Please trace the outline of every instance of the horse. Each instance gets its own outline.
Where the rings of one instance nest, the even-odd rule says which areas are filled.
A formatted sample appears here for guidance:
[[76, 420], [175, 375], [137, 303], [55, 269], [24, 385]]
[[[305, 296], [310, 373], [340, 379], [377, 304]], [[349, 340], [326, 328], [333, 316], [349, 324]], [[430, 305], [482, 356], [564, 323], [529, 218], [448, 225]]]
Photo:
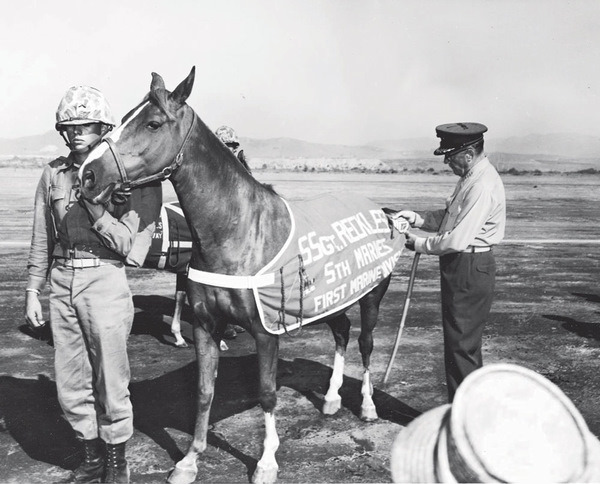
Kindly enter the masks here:
[[[278, 469], [275, 453], [279, 445], [275, 420], [277, 367], [280, 335], [300, 333], [304, 324], [322, 321], [330, 326], [335, 343], [333, 369], [321, 411], [329, 416], [341, 409], [340, 389], [343, 381], [344, 360], [350, 332], [350, 321], [345, 312], [356, 302], [360, 305], [361, 332], [358, 340], [363, 364], [361, 419], [374, 422], [378, 417], [372, 397], [373, 389], [369, 367], [381, 299], [389, 286], [391, 273], [404, 245], [404, 235], [394, 236], [382, 210], [369, 200], [369, 209], [327, 225], [332, 234], [319, 236], [314, 230], [290, 244], [291, 234], [297, 232], [301, 218], [275, 190], [258, 182], [250, 175], [186, 102], [192, 90], [195, 74], [194, 66], [187, 77], [170, 93], [161, 76], [153, 72], [149, 94], [123, 118], [122, 124], [91, 153], [79, 171], [82, 196], [94, 203], [105, 203], [115, 189], [131, 189], [151, 181], [169, 179], [172, 183], [191, 231], [193, 242], [187, 285], [187, 295], [194, 314], [193, 332], [198, 372], [194, 436], [186, 454], [175, 466], [167, 478], [170, 483], [193, 483], [198, 473], [197, 460], [207, 446], [207, 432], [217, 373], [220, 341], [227, 322], [245, 327], [255, 340], [259, 371], [259, 402], [263, 410], [265, 429], [262, 453], [252, 477], [253, 482], [276, 482]], [[338, 262], [331, 260], [342, 248], [355, 244], [354, 254]], [[286, 247], [299, 252], [284, 263], [277, 262]], [[325, 295], [313, 297], [315, 287], [321, 284], [330, 289]], [[335, 286], [337, 279], [350, 271], [353, 279]], [[320, 213], [328, 202], [319, 198], [313, 201]], [[266, 293], [271, 294], [271, 306], [259, 299]], [[318, 263], [324, 264], [319, 273], [311, 273], [311, 268]], [[351, 195], [344, 202], [366, 203]], [[299, 304], [291, 302], [291, 292], [299, 294]], [[284, 275], [284, 267], [294, 266], [291, 276]], [[363, 268], [359, 276], [351, 262]], [[364, 242], [367, 237], [380, 237], [372, 242]], [[338, 299], [343, 299], [343, 306], [334, 306]]]

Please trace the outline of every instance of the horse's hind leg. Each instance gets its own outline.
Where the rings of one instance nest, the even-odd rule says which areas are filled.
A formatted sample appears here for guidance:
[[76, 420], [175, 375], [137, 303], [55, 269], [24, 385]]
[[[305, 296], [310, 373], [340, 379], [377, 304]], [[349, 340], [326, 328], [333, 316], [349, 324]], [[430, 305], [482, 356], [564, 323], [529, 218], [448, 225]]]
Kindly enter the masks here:
[[275, 458], [275, 454], [279, 446], [279, 440], [276, 429], [274, 412], [277, 401], [276, 388], [276, 379], [279, 349], [279, 340], [277, 336], [260, 332], [254, 335], [256, 343], [259, 371], [259, 400], [264, 413], [265, 425], [265, 437], [263, 445], [263, 453], [258, 463], [252, 479], [252, 483], [273, 483], [277, 481], [278, 465]]
[[336, 346], [332, 375], [329, 382], [329, 388], [324, 398], [323, 413], [326, 415], [334, 415], [341, 407], [341, 398], [339, 391], [343, 382], [345, 357], [347, 345], [349, 340], [350, 321], [344, 313], [327, 322], [332, 331]]
[[361, 419], [365, 421], [373, 421], [378, 419], [376, 408], [372, 399], [373, 391], [373, 387], [370, 374], [370, 359], [373, 348], [373, 331], [377, 323], [380, 303], [383, 296], [388, 288], [391, 276], [384, 280], [374, 289], [360, 300], [361, 316], [361, 333], [358, 340], [364, 368], [361, 392], [363, 399], [361, 407]]

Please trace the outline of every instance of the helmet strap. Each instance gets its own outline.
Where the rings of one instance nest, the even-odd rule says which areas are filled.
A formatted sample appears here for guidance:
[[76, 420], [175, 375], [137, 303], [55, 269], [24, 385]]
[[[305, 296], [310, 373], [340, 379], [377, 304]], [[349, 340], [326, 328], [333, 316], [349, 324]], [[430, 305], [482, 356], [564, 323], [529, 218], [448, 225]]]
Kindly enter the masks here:
[[69, 141], [67, 136], [66, 135], [64, 130], [59, 130], [59, 132], [61, 136], [65, 142], [66, 145], [69, 149], [71, 152], [71, 145]]

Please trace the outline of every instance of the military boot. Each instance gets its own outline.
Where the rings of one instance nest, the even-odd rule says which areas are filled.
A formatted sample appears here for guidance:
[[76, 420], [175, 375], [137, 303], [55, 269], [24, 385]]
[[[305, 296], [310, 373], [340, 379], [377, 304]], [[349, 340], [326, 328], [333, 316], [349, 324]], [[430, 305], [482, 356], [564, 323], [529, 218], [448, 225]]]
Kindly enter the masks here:
[[106, 457], [104, 478], [102, 482], [109, 483], [129, 483], [129, 470], [125, 455], [125, 451], [126, 443], [124, 442], [119, 444], [106, 444]]
[[82, 464], [74, 470], [71, 476], [64, 482], [83, 483], [91, 483], [100, 482], [103, 476], [104, 466], [104, 450], [103, 441], [97, 437], [96, 439], [86, 440], [83, 441], [84, 449], [84, 460]]

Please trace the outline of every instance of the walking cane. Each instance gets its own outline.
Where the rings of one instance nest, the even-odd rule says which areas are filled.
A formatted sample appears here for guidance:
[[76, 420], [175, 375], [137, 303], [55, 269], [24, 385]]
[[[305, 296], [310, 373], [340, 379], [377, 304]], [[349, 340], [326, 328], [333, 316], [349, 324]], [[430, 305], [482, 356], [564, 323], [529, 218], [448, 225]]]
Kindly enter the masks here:
[[399, 345], [409, 306], [418, 264], [420, 253], [415, 253], [412, 264], [403, 310], [401, 321], [396, 338], [394, 347], [383, 379], [383, 385], [385, 385], [389, 376]]

